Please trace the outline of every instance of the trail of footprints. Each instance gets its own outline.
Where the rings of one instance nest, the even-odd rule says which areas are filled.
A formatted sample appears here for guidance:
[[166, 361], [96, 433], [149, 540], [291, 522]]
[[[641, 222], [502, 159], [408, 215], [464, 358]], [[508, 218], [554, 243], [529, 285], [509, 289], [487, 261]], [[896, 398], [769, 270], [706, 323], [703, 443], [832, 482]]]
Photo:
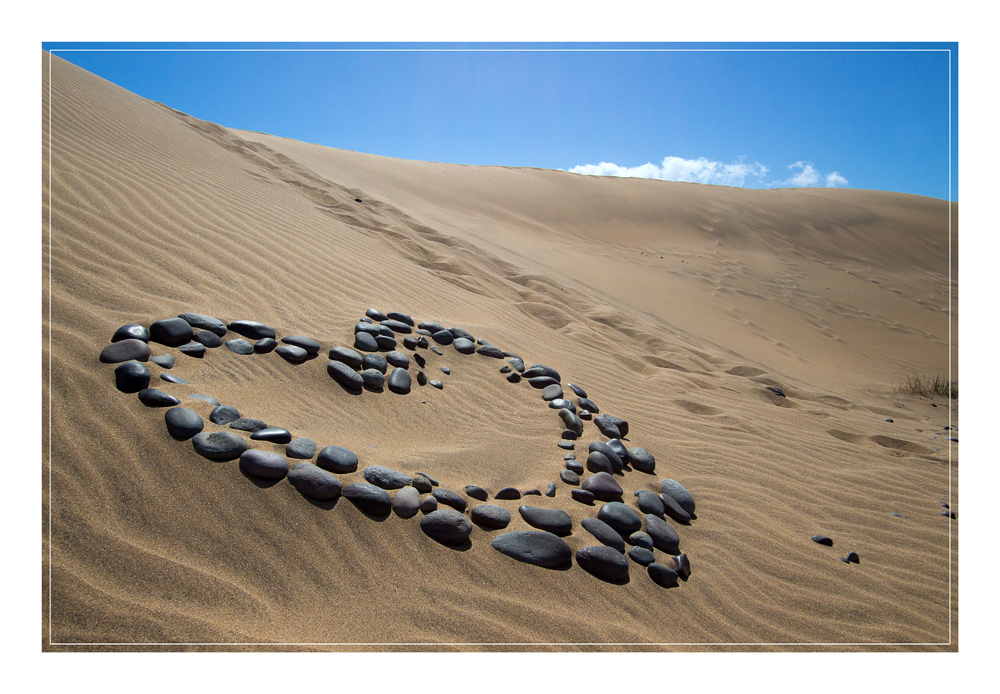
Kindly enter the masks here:
[[[203, 418], [169, 393], [150, 386], [151, 375], [143, 362], [150, 361], [169, 371], [176, 364], [173, 354], [152, 355], [149, 343], [175, 348], [182, 354], [198, 358], [221, 346], [241, 356], [276, 354], [293, 365], [317, 358], [322, 345], [314, 339], [296, 334], [278, 339], [274, 328], [251, 320], [222, 321], [202, 314], [186, 313], [145, 326], [134, 324], [119, 327], [99, 357], [102, 363], [117, 364], [113, 374], [118, 391], [136, 394], [143, 406], [165, 409], [166, 431], [177, 441], [191, 441], [197, 454], [214, 461], [239, 460], [240, 471], [249, 478], [273, 484], [286, 479], [304, 496], [318, 502], [333, 502], [342, 496], [367, 515], [383, 519], [393, 512], [403, 519], [422, 513], [420, 528], [429, 537], [445, 546], [468, 547], [474, 532], [493, 533], [508, 528], [512, 514], [503, 506], [476, 502], [489, 502], [489, 491], [477, 485], [466, 485], [464, 496], [445, 488], [428, 473], [407, 474], [375, 464], [363, 468], [364, 481], [343, 485], [338, 476], [357, 472], [360, 458], [352, 451], [334, 444], [318, 450], [314, 441], [243, 415], [237, 408], [201, 394], [191, 395], [213, 404], [209, 422], [225, 429], [206, 431]], [[639, 564], [656, 584], [671, 588], [691, 575], [690, 559], [680, 551], [680, 537], [665, 517], [684, 525], [696, 518], [694, 497], [677, 481], [665, 478], [660, 484], [660, 495], [644, 489], [634, 493], [635, 510], [623, 501], [624, 492], [616, 477], [635, 470], [653, 475], [656, 458], [641, 447], [626, 448], [622, 440], [629, 434], [629, 422], [601, 412], [582, 387], [566, 382], [577, 403], [568, 398], [557, 370], [538, 363], [527, 369], [521, 357], [476, 338], [464, 330], [427, 320], [416, 325], [408, 314], [369, 310], [355, 326], [353, 348], [338, 345], [329, 350], [328, 375], [349, 393], [410, 393], [413, 385], [409, 369], [411, 358], [418, 365], [416, 383], [444, 389], [443, 381], [427, 378], [425, 349], [443, 358], [442, 348], [504, 361], [499, 371], [511, 384], [526, 381], [556, 413], [563, 428], [557, 445], [566, 451], [558, 479], [570, 488], [572, 500], [588, 506], [601, 502], [595, 517], [587, 517], [580, 525], [601, 544], [582, 548], [574, 554], [578, 565], [595, 577], [614, 584], [628, 584], [631, 563]], [[563, 538], [573, 533], [573, 521], [563, 509], [525, 504], [517, 510], [526, 523], [537, 530], [505, 532], [491, 539], [492, 548], [516, 561], [556, 570], [569, 569], [574, 553]], [[590, 442], [585, 463], [576, 460], [575, 443], [584, 433], [584, 421], [590, 421], [607, 440]], [[494, 493], [493, 500], [515, 500], [530, 496], [543, 503], [541, 490], [507, 486]], [[250, 433], [250, 440], [285, 445], [285, 455], [250, 447], [238, 431]], [[190, 383], [166, 370], [159, 377], [166, 383]], [[555, 497], [558, 486], [552, 481], [543, 497]], [[411, 356], [396, 349], [399, 337]], [[654, 549], [667, 556], [660, 564]], [[451, 374], [449, 366], [440, 366], [443, 375]]]

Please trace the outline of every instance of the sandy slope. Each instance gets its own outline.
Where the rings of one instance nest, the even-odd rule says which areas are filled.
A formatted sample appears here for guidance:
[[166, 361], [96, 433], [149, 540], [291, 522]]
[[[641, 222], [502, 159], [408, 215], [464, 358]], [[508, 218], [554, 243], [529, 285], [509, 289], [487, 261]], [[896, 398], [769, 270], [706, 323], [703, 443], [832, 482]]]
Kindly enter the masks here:
[[[957, 424], [957, 409], [892, 392], [907, 375], [947, 373], [949, 338], [957, 361], [957, 253], [951, 256], [953, 310], [949, 324], [948, 203], [869, 190], [751, 190], [592, 177], [549, 171], [402, 161], [338, 150], [212, 125], [141, 98], [45, 54], [43, 210], [43, 648], [52, 649], [160, 644], [295, 644], [343, 650], [345, 644], [533, 644], [666, 644], [660, 648], [823, 648], [957, 648], [957, 523], [939, 515], [939, 500], [957, 505], [957, 445], [948, 446], [942, 427]], [[192, 312], [266, 322], [283, 334], [311, 335], [328, 348], [352, 343], [354, 324], [369, 306], [456, 325], [584, 386], [603, 410], [631, 422], [630, 443], [655, 453], [657, 474], [620, 477], [627, 501], [667, 477], [682, 481], [698, 500], [698, 520], [677, 530], [694, 569], [690, 580], [669, 591], [655, 585], [635, 563], [627, 586], [604, 584], [580, 569], [549, 571], [511, 561], [490, 548], [491, 534], [477, 528], [465, 552], [438, 545], [422, 534], [416, 519], [371, 520], [343, 499], [331, 509], [309, 503], [286, 482], [262, 487], [240, 474], [235, 463], [210, 463], [167, 435], [161, 413], [114, 389], [112, 367], [96, 360], [116, 327]], [[200, 361], [157, 345], [153, 353], [173, 352], [188, 386], [159, 384], [184, 399], [199, 392], [320, 443], [347, 446], [369, 464], [430, 473], [458, 493], [468, 484], [546, 488], [562, 467], [559, 421], [527, 384], [508, 384], [488, 357], [427, 353], [429, 376], [449, 365], [444, 391], [415, 387], [413, 393], [348, 395], [326, 376], [324, 357], [295, 367], [275, 355], [240, 357], [220, 347]], [[560, 481], [557, 496], [529, 502], [570, 512], [573, 550], [597, 543], [578, 523], [598, 510], [573, 502]], [[577, 452], [602, 435], [589, 423]], [[814, 532], [834, 537], [833, 549], [809, 541]], [[529, 529], [508, 500], [513, 530]], [[860, 566], [837, 561], [853, 548], [862, 556]], [[208, 403], [187, 399], [184, 404], [208, 417]], [[786, 399], [762, 388], [783, 387]]]

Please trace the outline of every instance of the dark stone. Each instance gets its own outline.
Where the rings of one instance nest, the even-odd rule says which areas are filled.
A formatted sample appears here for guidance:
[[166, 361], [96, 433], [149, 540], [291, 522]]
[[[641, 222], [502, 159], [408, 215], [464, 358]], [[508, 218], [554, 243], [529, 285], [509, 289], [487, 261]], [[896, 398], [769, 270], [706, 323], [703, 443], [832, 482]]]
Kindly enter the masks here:
[[410, 476], [380, 465], [373, 465], [365, 468], [363, 474], [366, 481], [380, 488], [394, 490], [410, 485], [412, 479]]
[[405, 334], [411, 334], [413, 330], [411, 326], [403, 322], [390, 319], [379, 322], [384, 326], [396, 333]]
[[522, 496], [540, 496], [542, 495], [540, 490], [536, 489], [532, 488], [534, 489], [529, 489], [524, 492]]
[[565, 384], [580, 398], [587, 398], [587, 393], [583, 388], [578, 386], [571, 383]]
[[579, 475], [575, 472], [569, 469], [565, 469], [560, 472], [560, 478], [564, 483], [575, 486], [580, 484], [580, 479]]
[[202, 358], [206, 352], [206, 345], [196, 342], [192, 342], [182, 345], [178, 348], [180, 352], [192, 357]]
[[175, 362], [173, 355], [169, 354], [164, 354], [166, 355], [152, 356], [149, 360], [161, 367], [166, 369], [170, 369], [174, 366]]
[[619, 584], [627, 583], [629, 579], [628, 568], [628, 560], [620, 553], [610, 547], [601, 545], [581, 548], [576, 554], [577, 564], [587, 572], [602, 580], [612, 583]]
[[221, 338], [211, 331], [199, 329], [194, 332], [192, 336], [192, 341], [203, 345], [207, 348], [217, 348], [222, 346], [223, 342]]
[[569, 567], [572, 560], [572, 550], [566, 542], [554, 534], [543, 531], [515, 531], [506, 533], [492, 540], [491, 546], [498, 551], [516, 560], [538, 566], [555, 569]]
[[225, 346], [231, 351], [240, 355], [250, 355], [254, 353], [254, 346], [250, 344], [247, 340], [240, 338], [226, 341]]
[[367, 332], [359, 332], [355, 334], [354, 347], [365, 352], [374, 352], [378, 351], [379, 347], [375, 337], [371, 334]]
[[561, 418], [566, 428], [574, 432], [577, 436], [582, 435], [583, 429], [583, 423], [578, 416], [568, 409], [563, 408], [558, 411], [559, 418]]
[[362, 390], [364, 381], [361, 375], [345, 363], [338, 361], [329, 361], [327, 367], [328, 374], [341, 385], [350, 390]]
[[767, 390], [779, 396], [780, 397], [785, 398], [786, 396], [782, 389], [778, 387], [774, 386], [764, 386], [766, 390]]
[[184, 320], [180, 318], [171, 318], [154, 322], [149, 329], [149, 340], [172, 347], [178, 347], [187, 343], [191, 340], [193, 333], [192, 326]]
[[472, 498], [482, 501], [488, 500], [488, 494], [486, 490], [481, 487], [474, 485], [467, 485], [465, 488], [465, 493]]
[[629, 428], [628, 424], [625, 420], [605, 414], [599, 414], [592, 419], [602, 433], [609, 438], [620, 439], [627, 436]]
[[406, 336], [403, 341], [403, 346], [408, 349], [412, 350], [416, 350], [417, 346], [417, 339], [412, 336]]
[[655, 460], [654, 456], [644, 449], [640, 447], [634, 447], [627, 450], [628, 456], [632, 466], [639, 471], [652, 474], [655, 470]]
[[454, 340], [453, 334], [447, 330], [441, 330], [433, 333], [431, 337], [439, 344], [445, 345], [452, 344]]
[[278, 344], [276, 340], [272, 338], [263, 338], [256, 341], [253, 346], [253, 351], [258, 354], [267, 354], [278, 349]]
[[512, 365], [514, 369], [520, 373], [523, 373], [525, 369], [524, 363], [522, 359], [518, 357], [511, 357], [507, 359], [508, 363]]
[[588, 470], [594, 473], [600, 473], [611, 474], [614, 468], [606, 455], [599, 451], [593, 451], [588, 456], [586, 460], [586, 466]]
[[578, 404], [580, 408], [588, 410], [591, 414], [596, 414], [600, 411], [597, 405], [593, 401], [588, 398], [584, 397], [578, 397]]
[[576, 413], [576, 409], [572, 402], [563, 398], [557, 398], [550, 401], [548, 407], [554, 409], [558, 410], [567, 409], [574, 414]]
[[574, 441], [578, 439], [578, 433], [569, 429], [564, 429], [561, 433], [561, 438], [568, 441]]
[[621, 535], [612, 527], [600, 519], [590, 517], [582, 520], [580, 525], [600, 542], [605, 545], [615, 549], [621, 553], [625, 553], [625, 542]]
[[606, 443], [598, 441], [594, 441], [589, 445], [588, 450], [592, 452], [598, 452], [605, 456], [609, 462], [612, 468], [612, 472], [618, 474], [622, 473], [624, 466], [624, 462], [610, 445]]
[[570, 459], [565, 461], [565, 468], [579, 475], [583, 474], [584, 468], [582, 464], [578, 461], [574, 459]]
[[674, 498], [681, 507], [684, 510], [689, 514], [693, 515], [695, 510], [695, 502], [691, 494], [680, 483], [670, 479], [665, 479], [660, 482], [662, 492]]
[[450, 375], [451, 371], [449, 367], [443, 366], [439, 368], [444, 374], [449, 375]]
[[664, 513], [676, 521], [685, 524], [689, 524], [691, 520], [691, 515], [681, 507], [675, 499], [669, 495], [660, 493], [659, 498], [663, 502]]
[[472, 521], [483, 528], [492, 529], [502, 529], [507, 527], [511, 519], [511, 515], [507, 509], [495, 505], [483, 504], [473, 508], [471, 512], [471, 517]]
[[501, 366], [500, 373], [506, 374], [511, 372], [511, 367], [508, 365], [506, 365], [502, 367]]
[[554, 482], [548, 484], [545, 494], [545, 496], [550, 497], [555, 497], [556, 493], [556, 486]]
[[429, 493], [433, 488], [431, 481], [423, 475], [417, 473], [413, 478], [411, 485], [421, 493]]
[[409, 315], [396, 311], [391, 311], [386, 313], [386, 318], [395, 321], [401, 322], [411, 327], [415, 325], [413, 318]]
[[168, 407], [180, 404], [180, 400], [174, 396], [154, 388], [147, 388], [138, 391], [138, 398], [142, 403], [148, 407]]
[[391, 337], [383, 335], [374, 336], [378, 349], [385, 351], [395, 350], [397, 344], [396, 340]]
[[[624, 537], [628, 536], [642, 528], [642, 520], [634, 511], [623, 503], [619, 502], [610, 502], [602, 505], [598, 513], [598, 518], [606, 523], [616, 530]], [[650, 517], [655, 519], [655, 515]]]
[[439, 481], [432, 476], [426, 473], [420, 472], [418, 471], [416, 474], [425, 478], [435, 487], [439, 486]]
[[373, 308], [367, 310], [365, 315], [372, 320], [380, 322], [388, 319], [387, 315]]
[[477, 353], [485, 356], [499, 359], [503, 359], [503, 353], [500, 349], [496, 347], [491, 345], [487, 345], [482, 347], [477, 350]]
[[652, 539], [648, 534], [642, 531], [636, 531], [629, 536], [627, 540], [629, 544], [645, 548], [651, 550], [654, 546]]
[[151, 376], [147, 368], [139, 362], [133, 360], [121, 364], [115, 368], [114, 372], [116, 387], [119, 391], [126, 393], [136, 393], [148, 387]]
[[570, 535], [572, 531], [572, 520], [566, 512], [559, 509], [551, 509], [522, 505], [518, 509], [521, 516], [528, 524], [541, 530], [548, 531], [560, 537]]
[[397, 351], [391, 351], [384, 356], [388, 364], [398, 368], [408, 369], [410, 361], [406, 355]]
[[521, 379], [520, 373], [515, 372], [511, 372], [506, 378], [507, 381], [511, 383], [518, 383]]
[[364, 386], [372, 390], [381, 391], [385, 383], [385, 377], [382, 371], [374, 369], [366, 369], [360, 373]]
[[443, 389], [443, 383], [439, 380], [429, 380], [428, 383], [432, 386], [440, 390]]
[[355, 325], [354, 331], [355, 333], [364, 332], [371, 334], [373, 336], [380, 334], [380, 326], [367, 322], [360, 322]]
[[431, 539], [444, 544], [452, 544], [461, 542], [467, 538], [472, 530], [472, 522], [461, 513], [453, 509], [439, 509], [424, 516], [420, 521], [421, 530]]
[[413, 358], [419, 367], [424, 368], [426, 365], [426, 359], [420, 354], [413, 354]]
[[217, 399], [213, 397], [200, 394], [192, 394], [191, 397], [193, 399], [199, 399], [207, 402], [214, 407], [218, 407], [222, 405]]
[[[548, 376], [538, 376], [530, 378], [523, 374], [522, 377], [526, 378], [529, 384], [534, 388], [539, 389], [543, 389], [553, 385], [559, 385], [559, 381]], [[556, 397], [562, 397], [561, 394]], [[561, 386], [559, 391], [561, 392]]]
[[374, 516], [389, 516], [392, 506], [392, 500], [387, 491], [368, 483], [359, 482], [349, 485], [343, 489], [342, 496], [349, 500], [362, 511]]
[[267, 338], [276, 339], [275, 329], [265, 324], [255, 321], [245, 320], [237, 320], [228, 324], [228, 329], [245, 337], [256, 340]]
[[[376, 370], [383, 374], [387, 373], [388, 363], [382, 355], [376, 354], [365, 354], [361, 362], [356, 368], [361, 367], [367, 370], [372, 369]], [[336, 348], [334, 349], [346, 350], [356, 355], [358, 353], [346, 348]], [[330, 358], [334, 360], [338, 360], [331, 349]], [[339, 361], [345, 361], [348, 365], [355, 366], [350, 362], [343, 358]]]
[[840, 557], [840, 561], [847, 563], [855, 563], [860, 564], [860, 560], [859, 555], [854, 551], [850, 551], [846, 557]]
[[301, 348], [311, 355], [319, 354], [320, 344], [317, 340], [309, 337], [297, 335], [283, 337], [281, 342]]
[[474, 342], [465, 338], [456, 338], [453, 343], [454, 348], [459, 352], [463, 354], [470, 354], [474, 353], [476, 348]]
[[218, 406], [213, 409], [209, 416], [210, 421], [215, 424], [222, 425], [228, 424], [235, 421], [241, 417], [240, 412], [235, 407], [229, 406]]
[[396, 367], [387, 379], [387, 386], [390, 391], [399, 394], [405, 394], [410, 392], [412, 381], [411, 377], [407, 370]]
[[434, 345], [430, 345], [429, 349], [436, 354], [440, 356], [443, 356], [443, 354], [438, 347]]
[[556, 382], [561, 382], [561, 377], [558, 371], [544, 365], [538, 364], [534, 364], [531, 368], [523, 372], [523, 377], [530, 379], [537, 377], [550, 377]]
[[323, 469], [336, 474], [347, 474], [356, 471], [358, 466], [358, 458], [356, 454], [345, 448], [333, 445], [324, 447], [319, 453], [316, 464]]
[[662, 517], [664, 513], [664, 505], [659, 496], [647, 490], [637, 490], [634, 494], [637, 498], [637, 506], [640, 511], [645, 514], [651, 514], [657, 516]]
[[575, 448], [574, 443], [570, 441], [563, 440], [558, 443], [559, 447], [565, 450], [572, 450]]
[[182, 407], [175, 407], [168, 410], [165, 414], [165, 421], [167, 429], [170, 435], [177, 440], [189, 440], [204, 428], [204, 423], [201, 417], [195, 411]]
[[431, 334], [445, 330], [445, 326], [437, 322], [433, 321], [422, 321], [416, 326], [420, 329], [429, 331]]
[[665, 588], [669, 588], [678, 585], [678, 574], [674, 570], [654, 562], [647, 567], [647, 571], [653, 582]]
[[582, 489], [576, 488], [571, 490], [571, 496], [574, 500], [588, 505], [592, 505], [595, 498], [592, 492]]
[[673, 558], [678, 576], [684, 580], [687, 580], [691, 572], [690, 562], [685, 553], [673, 557]]
[[146, 342], [135, 338], [125, 338], [114, 342], [103, 349], [98, 360], [103, 363], [120, 363], [132, 360], [142, 362], [148, 361], [150, 356], [150, 348]]
[[829, 537], [817, 534], [811, 537], [812, 541], [822, 545], [829, 546], [833, 546], [833, 540]]
[[420, 503], [419, 507], [420, 511], [426, 514], [432, 513], [438, 509], [438, 501], [433, 495], [427, 495]]
[[303, 496], [319, 501], [330, 501], [340, 497], [342, 490], [342, 486], [340, 480], [328, 472], [311, 463], [302, 462], [295, 465], [287, 473], [288, 480]]
[[434, 488], [431, 494], [441, 503], [452, 507], [461, 512], [467, 508], [467, 501], [451, 490], [440, 488]]
[[608, 447], [616, 454], [623, 464], [629, 463], [630, 459], [628, 455], [628, 451], [619, 439], [610, 439], [607, 443]]
[[303, 348], [293, 345], [289, 345], [285, 344], [276, 348], [275, 352], [287, 361], [296, 364], [305, 362], [309, 358], [309, 353]]
[[561, 399], [563, 394], [562, 387], [558, 384], [554, 384], [544, 388], [542, 391], [542, 399], [545, 401], [551, 401], [557, 399]]
[[172, 374], [168, 374], [164, 373], [159, 375], [161, 379], [167, 382], [179, 384], [188, 384], [190, 382], [178, 376]]
[[516, 500], [521, 498], [521, 494], [519, 490], [513, 487], [506, 487], [497, 492], [493, 499], [506, 500]]
[[260, 420], [241, 417], [229, 423], [229, 428], [243, 431], [247, 431], [253, 433], [268, 428], [267, 424]]
[[474, 343], [476, 342], [476, 338], [471, 334], [463, 329], [455, 327], [450, 327], [446, 329], [457, 339], [462, 338]]
[[286, 444], [290, 442], [292, 438], [291, 434], [287, 429], [275, 427], [269, 427], [255, 432], [250, 436], [251, 440], [259, 440], [266, 441], [278, 444]]
[[247, 444], [242, 437], [234, 433], [226, 431], [218, 432], [206, 432], [202, 431], [192, 438], [193, 447], [198, 454], [213, 461], [226, 461], [238, 459], [248, 448]]
[[669, 554], [677, 554], [679, 551], [679, 545], [680, 539], [677, 533], [667, 522], [660, 518], [651, 514], [645, 515], [645, 528], [646, 532], [651, 538], [655, 547]]
[[650, 549], [640, 546], [634, 546], [628, 550], [628, 554], [629, 558], [643, 566], [649, 566], [655, 562], [655, 555]]
[[287, 460], [282, 456], [276, 453], [255, 449], [248, 449], [240, 455], [239, 468], [244, 474], [251, 477], [267, 480], [280, 480], [287, 476], [289, 469]]
[[420, 498], [418, 490], [411, 486], [402, 488], [394, 495], [392, 506], [396, 515], [402, 518], [411, 518], [418, 512], [420, 504]]
[[305, 437], [299, 437], [292, 440], [286, 447], [286, 456], [291, 458], [302, 459], [310, 459], [315, 455], [317, 448], [317, 444], [312, 440]]
[[584, 409], [580, 409], [578, 416], [583, 420], [587, 420], [587, 421], [591, 420], [591, 411]]
[[119, 327], [114, 333], [111, 339], [112, 343], [130, 339], [138, 340], [144, 342], [149, 342], [149, 332], [144, 326], [136, 324], [128, 324]]
[[223, 322], [213, 317], [201, 314], [193, 313], [183, 313], [178, 315], [179, 318], [187, 322], [193, 328], [201, 329], [210, 332], [220, 338], [226, 335], [227, 329]]

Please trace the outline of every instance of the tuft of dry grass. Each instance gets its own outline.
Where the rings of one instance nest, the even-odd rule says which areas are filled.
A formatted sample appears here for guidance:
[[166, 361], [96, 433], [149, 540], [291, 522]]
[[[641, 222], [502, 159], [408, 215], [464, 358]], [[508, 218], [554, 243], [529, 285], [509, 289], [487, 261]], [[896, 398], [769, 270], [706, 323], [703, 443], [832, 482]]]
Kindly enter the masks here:
[[950, 381], [940, 376], [935, 376], [933, 380], [928, 377], [912, 376], [907, 378], [906, 382], [897, 388], [898, 392], [909, 395], [931, 397], [938, 396], [958, 400], [958, 381]]

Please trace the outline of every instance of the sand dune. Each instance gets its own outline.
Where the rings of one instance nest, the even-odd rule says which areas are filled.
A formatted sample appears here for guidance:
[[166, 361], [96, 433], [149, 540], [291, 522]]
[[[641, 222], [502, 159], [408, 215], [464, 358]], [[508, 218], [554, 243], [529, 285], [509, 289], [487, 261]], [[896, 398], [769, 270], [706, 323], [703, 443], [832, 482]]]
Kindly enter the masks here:
[[[565, 172], [396, 160], [225, 128], [144, 99], [43, 53], [43, 450], [43, 649], [224, 648], [406, 649], [603, 648], [610, 650], [872, 650], [957, 650], [958, 521], [940, 515], [941, 501], [957, 504], [957, 404], [894, 392], [907, 375], [948, 374], [950, 342], [957, 379], [957, 207], [940, 200], [876, 191], [803, 189], [758, 191], [643, 180], [586, 177]], [[573, 520], [570, 549], [599, 544], [579, 524], [598, 510], [571, 500], [558, 441], [563, 424], [528, 383], [508, 384], [495, 358], [418, 350], [444, 389], [414, 386], [410, 395], [345, 392], [326, 375], [326, 350], [353, 342], [354, 324], [372, 307], [457, 326], [532, 363], [549, 364], [609, 413], [629, 421], [628, 444], [655, 454], [656, 473], [619, 476], [626, 504], [667, 477], [681, 481], [697, 499], [697, 520], [676, 527], [693, 573], [676, 588], [662, 589], [633, 561], [627, 585], [604, 583], [577, 566], [559, 572], [512, 561], [489, 546], [496, 533], [476, 527], [462, 552], [437, 543], [420, 531], [419, 518], [372, 520], [343, 498], [331, 507], [309, 502], [286, 481], [264, 486], [239, 473], [237, 462], [211, 463], [167, 434], [162, 413], [115, 389], [112, 366], [97, 359], [117, 327], [193, 313], [266, 322], [282, 336], [307, 335], [321, 342], [320, 358], [293, 366], [274, 354], [239, 356], [221, 346], [199, 360], [153, 343], [153, 354], [175, 354], [173, 372], [191, 385], [157, 382], [206, 419], [212, 408], [199, 393], [320, 444], [349, 447], [362, 462], [342, 483], [358, 482], [368, 464], [428, 473], [460, 495], [466, 484], [542, 489], [556, 481], [556, 498], [527, 497], [529, 504], [565, 510]], [[575, 451], [582, 462], [590, 440], [606, 440], [589, 421]], [[511, 530], [530, 530], [516, 510], [523, 501], [494, 501], [512, 512]], [[810, 541], [817, 532], [835, 539], [831, 548]], [[837, 560], [857, 550], [860, 565]], [[283, 454], [284, 445], [253, 444]]]

